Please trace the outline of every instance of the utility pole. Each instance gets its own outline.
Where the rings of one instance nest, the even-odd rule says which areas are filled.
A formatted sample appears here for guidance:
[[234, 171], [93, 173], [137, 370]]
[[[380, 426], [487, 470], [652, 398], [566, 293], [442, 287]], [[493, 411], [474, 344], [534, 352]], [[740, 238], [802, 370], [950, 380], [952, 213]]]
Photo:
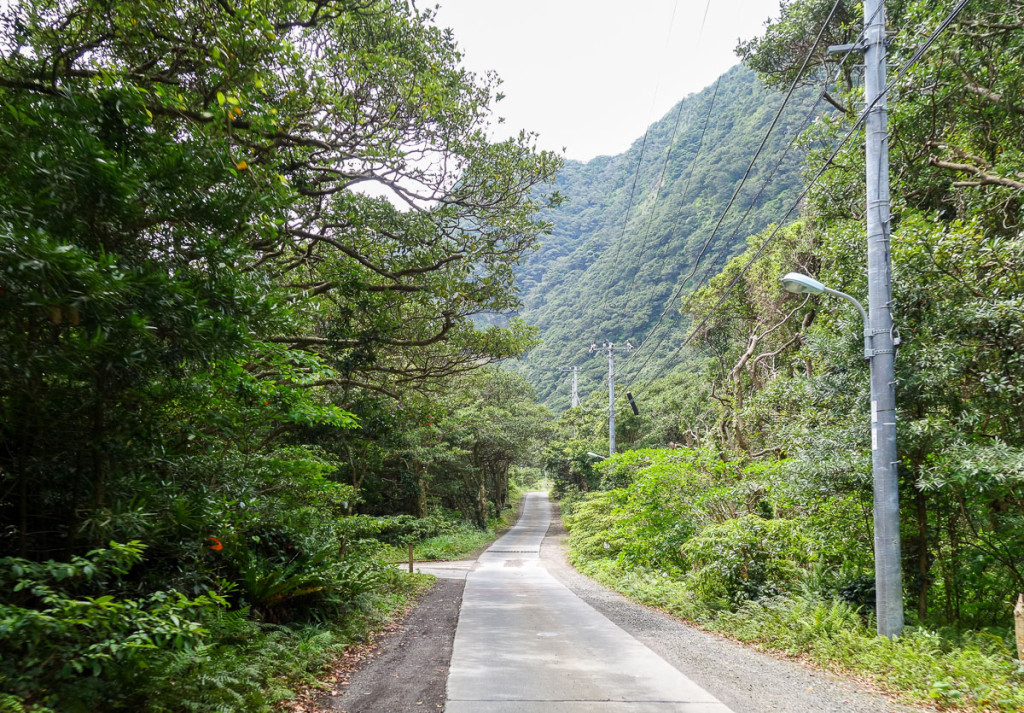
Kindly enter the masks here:
[[887, 109], [886, 103], [886, 45], [884, 0], [864, 0], [864, 38], [858, 45], [833, 47], [829, 51], [844, 52], [854, 49], [863, 49], [865, 53], [866, 230], [868, 245], [868, 283], [870, 359], [872, 460], [874, 505], [874, 545], [878, 635], [893, 638], [901, 633], [904, 623], [898, 491], [895, 396], [894, 341], [892, 333], [890, 252], [889, 247], [890, 212]]
[[558, 369], [562, 372], [572, 372], [571, 393], [571, 407], [575, 408], [581, 405], [580, 399], [578, 393], [578, 366], [572, 366], [572, 367]]
[[[599, 349], [607, 350], [608, 360], [609, 411], [609, 454], [614, 455], [616, 451], [615, 439], [614, 404], [614, 361], [615, 347], [613, 343], [609, 342], [604, 342]], [[633, 347], [629, 340], [626, 341], [625, 350], [628, 352], [632, 351]], [[596, 343], [592, 343], [590, 350], [591, 355], [598, 350]]]
[[866, 49], [865, 60], [866, 144], [867, 220], [869, 295], [869, 310], [872, 338], [871, 383], [872, 417], [872, 455], [874, 488], [875, 556], [878, 634], [891, 638], [900, 635], [904, 624], [898, 491], [894, 353], [889, 239], [890, 211], [887, 108], [886, 103], [886, 45], [884, 0], [866, 0], [864, 4]]

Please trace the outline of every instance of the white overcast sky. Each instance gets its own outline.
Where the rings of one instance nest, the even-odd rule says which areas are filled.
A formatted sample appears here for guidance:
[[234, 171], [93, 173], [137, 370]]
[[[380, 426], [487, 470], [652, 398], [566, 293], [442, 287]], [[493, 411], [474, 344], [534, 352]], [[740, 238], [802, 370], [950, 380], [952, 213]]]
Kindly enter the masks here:
[[[497, 116], [505, 117], [507, 128], [498, 129], [497, 139], [527, 129], [540, 133], [539, 147], [564, 152], [567, 157], [586, 161], [596, 156], [621, 153], [680, 99], [707, 86], [738, 61], [733, 51], [739, 38], [748, 39], [761, 33], [765, 19], [777, 16], [780, 0], [623, 0], [439, 0], [438, 25], [452, 28], [465, 57], [465, 66], [474, 71], [495, 70], [504, 81], [501, 89], [507, 97], [495, 106]], [[700, 31], [706, 8], [706, 22]]]

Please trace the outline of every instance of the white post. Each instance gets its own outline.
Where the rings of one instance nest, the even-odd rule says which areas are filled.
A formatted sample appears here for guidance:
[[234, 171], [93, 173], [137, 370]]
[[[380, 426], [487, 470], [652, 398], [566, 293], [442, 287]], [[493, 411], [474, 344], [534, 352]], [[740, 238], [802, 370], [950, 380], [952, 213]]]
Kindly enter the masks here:
[[1014, 610], [1015, 627], [1016, 641], [1019, 659], [1024, 661], [1024, 593], [1019, 595], [1017, 603]]
[[608, 374], [609, 392], [609, 454], [614, 455], [616, 451], [614, 418], [615, 414], [614, 409], [614, 345], [608, 342], [608, 358], [609, 370]]

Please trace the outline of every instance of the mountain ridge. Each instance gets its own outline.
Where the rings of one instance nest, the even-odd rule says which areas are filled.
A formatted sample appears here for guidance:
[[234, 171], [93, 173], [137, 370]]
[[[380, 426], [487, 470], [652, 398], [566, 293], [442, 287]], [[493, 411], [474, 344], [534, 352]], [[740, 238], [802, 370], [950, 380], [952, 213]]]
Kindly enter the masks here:
[[[565, 204], [541, 213], [554, 230], [518, 270], [523, 306], [519, 316], [539, 328], [542, 343], [520, 363], [541, 398], [559, 411], [568, 404], [568, 382], [558, 369], [574, 365], [581, 367], [581, 394], [598, 387], [607, 370], [602, 361], [586, 358], [590, 343], [640, 341], [648, 335], [707, 240], [711, 243], [693, 279], [713, 273], [743, 246], [747, 237], [780, 220], [799, 192], [803, 151], [789, 146], [808, 118], [816, 115], [819, 102], [813, 87], [796, 91], [717, 233], [713, 230], [783, 100], [783, 94], [764, 88], [751, 70], [737, 64], [708, 87], [681, 100], [623, 154], [597, 157], [587, 162], [568, 161], [556, 179], [556, 188], [568, 198]], [[677, 303], [668, 306], [662, 328], [670, 330], [668, 342], [676, 345], [680, 322]], [[664, 349], [650, 361], [654, 368], [661, 366], [669, 353]]]

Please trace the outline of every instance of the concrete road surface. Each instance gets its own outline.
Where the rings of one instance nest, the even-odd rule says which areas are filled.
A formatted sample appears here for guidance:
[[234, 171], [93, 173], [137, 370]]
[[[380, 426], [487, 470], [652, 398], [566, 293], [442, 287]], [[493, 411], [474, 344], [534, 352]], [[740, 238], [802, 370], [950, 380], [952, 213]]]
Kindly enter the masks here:
[[527, 497], [519, 523], [485, 552], [474, 570], [468, 572], [447, 685], [446, 713], [730, 713], [730, 709], [579, 598], [550, 575], [539, 558], [539, 550], [551, 517], [547, 494], [531, 493]]

